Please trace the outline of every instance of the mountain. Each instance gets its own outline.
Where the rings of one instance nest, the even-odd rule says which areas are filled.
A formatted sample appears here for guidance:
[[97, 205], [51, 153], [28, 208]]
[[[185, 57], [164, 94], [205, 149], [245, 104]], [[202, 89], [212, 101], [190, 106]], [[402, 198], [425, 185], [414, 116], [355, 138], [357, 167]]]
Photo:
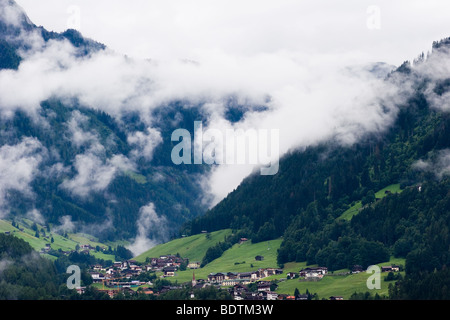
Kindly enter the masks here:
[[[250, 103], [232, 95], [221, 97], [221, 109], [211, 111], [215, 105], [207, 97], [189, 101], [181, 95], [168, 101], [151, 95], [159, 84], [147, 75], [155, 61], [138, 62], [115, 53], [102, 44], [87, 38], [74, 29], [59, 33], [34, 25], [22, 9], [12, 0], [0, 0], [0, 218], [13, 220], [17, 217], [28, 218], [55, 232], [77, 231], [95, 235], [101, 240], [128, 240], [136, 256], [157, 243], [164, 242], [181, 234], [188, 235], [231, 229], [232, 234], [223, 242], [206, 249], [202, 265], [207, 265], [245, 236], [255, 244], [282, 238], [276, 257], [279, 266], [295, 261], [326, 266], [332, 271], [359, 265], [365, 267], [390, 260], [390, 256], [405, 259], [407, 277], [390, 291], [391, 297], [404, 298], [439, 297], [448, 298], [448, 293], [438, 285], [440, 281], [448, 281], [450, 210], [449, 182], [450, 156], [450, 119], [448, 111], [450, 92], [450, 38], [434, 42], [432, 52], [395, 68], [384, 63], [376, 63], [365, 69], [376, 78], [383, 78], [386, 92], [380, 92], [379, 101], [383, 108], [368, 111], [378, 113], [387, 123], [377, 130], [361, 130], [356, 122], [357, 139], [348, 143], [339, 133], [303, 147], [293, 148], [280, 159], [280, 171], [274, 176], [251, 175], [223, 200], [210, 209], [204, 180], [213, 168], [206, 165], [175, 165], [170, 156], [177, 141], [172, 141], [171, 132], [183, 127], [194, 137], [195, 121], [212, 122], [218, 111], [231, 124], [241, 122], [249, 112], [266, 112], [270, 105]], [[0, 258], [17, 262], [33, 252], [25, 243], [0, 235]], [[42, 279], [56, 276], [51, 264], [36, 258], [37, 265], [44, 264]], [[60, 277], [70, 260], [64, 256], [56, 263]], [[72, 259], [88, 264], [89, 257], [75, 255]], [[10, 287], [4, 296], [10, 298], [20, 288]], [[62, 293], [51, 286], [49, 296], [56, 297]], [[30, 287], [34, 298], [39, 282]], [[14, 282], [17, 277], [14, 273], [6, 282]], [[36, 271], [26, 266], [27, 276]], [[427, 289], [425, 280], [432, 284]]]
[[[385, 132], [364, 135], [357, 143], [345, 146], [335, 138], [300, 150], [293, 150], [280, 160], [280, 172], [274, 176], [252, 175], [215, 207], [185, 225], [183, 231], [187, 234], [196, 234], [204, 230], [213, 231], [231, 228], [258, 242], [284, 237], [278, 253], [279, 265], [293, 261], [322, 265], [334, 270], [360, 265], [366, 267], [386, 260], [390, 255], [406, 259], [407, 280], [391, 295], [400, 298], [447, 297], [446, 293], [437, 288], [425, 288], [425, 284], [420, 280], [422, 293], [413, 284], [414, 280], [433, 272], [439, 271], [439, 280], [448, 281], [446, 269], [450, 257], [448, 232], [449, 228], [449, 179], [450, 117], [448, 111], [449, 78], [446, 67], [449, 60], [449, 38], [433, 42], [433, 51], [426, 57], [422, 54], [412, 63], [407, 61], [390, 73], [384, 81], [393, 85], [408, 88], [397, 111], [395, 120]], [[354, 217], [342, 218], [348, 210], [355, 210]], [[394, 184], [399, 184], [401, 193], [391, 193]], [[386, 190], [381, 197], [379, 190]]]
[[[15, 216], [37, 219], [41, 225], [51, 225], [53, 229], [93, 234], [101, 240], [126, 240], [133, 244], [135, 253], [178, 235], [182, 224], [204, 213], [210, 204], [204, 181], [211, 170], [211, 165], [175, 165], [171, 158], [172, 149], [179, 142], [171, 141], [172, 131], [183, 127], [194, 137], [194, 121], [208, 122], [211, 116], [208, 106], [208, 98], [193, 101], [174, 98], [148, 106], [155, 80], [149, 75], [153, 61], [138, 61], [114, 52], [99, 42], [86, 38], [77, 30], [67, 30], [61, 33], [50, 31], [31, 22], [21, 7], [11, 0], [1, 0], [0, 5], [0, 125], [0, 218], [12, 220]], [[248, 111], [262, 112], [266, 107], [244, 103], [231, 95], [224, 98], [224, 116], [231, 124], [242, 120]]]
[[[77, 99], [54, 96], [29, 106], [23, 105], [15, 106], [5, 99], [1, 101], [0, 127], [0, 178], [2, 182], [0, 189], [1, 218], [12, 219], [16, 216], [29, 216], [32, 211], [41, 222], [57, 228], [68, 228], [94, 234], [105, 240], [124, 239], [132, 240], [138, 235], [156, 242], [167, 240], [178, 233], [179, 226], [184, 222], [204, 212], [206, 205], [201, 202], [202, 188], [196, 177], [206, 169], [198, 167], [178, 167], [169, 161], [171, 147], [170, 134], [159, 134], [173, 131], [179, 124], [189, 129], [195, 119], [203, 119], [199, 109], [186, 110], [182, 104], [176, 102], [153, 109], [155, 117], [177, 117], [177, 122], [163, 121], [152, 126], [145, 122], [140, 115], [132, 110], [115, 117], [104, 112], [87, 106]], [[88, 61], [91, 57], [109, 51], [104, 45], [83, 37], [77, 30], [68, 30], [62, 33], [52, 32], [33, 24], [20, 7], [13, 1], [1, 0], [0, 5], [0, 71], [6, 75], [22, 71], [23, 63], [30, 56], [44, 54], [55, 47], [61, 46], [69, 48], [70, 58], [76, 61]], [[142, 216], [158, 220], [152, 225], [139, 226], [138, 221]], [[33, 92], [33, 88], [23, 84], [20, 95], [26, 97]], [[48, 63], [55, 63], [57, 68], [67, 68], [57, 65], [63, 63], [50, 57]]]

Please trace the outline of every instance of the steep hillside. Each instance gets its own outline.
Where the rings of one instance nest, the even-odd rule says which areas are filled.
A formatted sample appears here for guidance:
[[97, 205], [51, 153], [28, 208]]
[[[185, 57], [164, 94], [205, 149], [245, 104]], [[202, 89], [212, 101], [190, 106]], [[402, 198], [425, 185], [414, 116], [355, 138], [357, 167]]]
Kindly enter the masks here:
[[[170, 154], [173, 144], [170, 140], [170, 133], [180, 126], [191, 128], [195, 120], [201, 120], [205, 117], [197, 107], [186, 109], [181, 102], [161, 105], [153, 109], [153, 124], [135, 109], [113, 115], [86, 105], [75, 95], [68, 93], [41, 100], [37, 103], [29, 103], [28, 98], [41, 93], [26, 82], [34, 77], [34, 71], [21, 78], [20, 73], [27, 73], [30, 64], [35, 62], [47, 72], [63, 72], [69, 68], [71, 63], [81, 65], [100, 55], [109, 56], [108, 48], [102, 44], [84, 37], [77, 30], [68, 30], [62, 33], [51, 32], [32, 23], [23, 10], [13, 1], [2, 0], [0, 4], [0, 68], [2, 85], [6, 85], [5, 79], [12, 75], [18, 78], [23, 92], [16, 95], [24, 98], [18, 106], [3, 95], [0, 100], [0, 178], [2, 182], [0, 189], [0, 218], [27, 217], [69, 232], [83, 232], [97, 236], [103, 240], [145, 238], [156, 243], [167, 240], [176, 235], [181, 224], [203, 213], [207, 204], [202, 202], [203, 191], [198, 177], [208, 169], [201, 166], [175, 166], [171, 161]], [[139, 221], [150, 218], [151, 224], [142, 225]], [[76, 81], [85, 81], [77, 76]]]
[[[399, 258], [406, 258], [407, 281], [401, 282], [416, 293], [415, 298], [421, 296], [413, 281], [421, 274], [427, 275], [434, 270], [438, 270], [440, 279], [446, 279], [445, 267], [449, 262], [448, 231], [450, 227], [448, 217], [448, 186], [450, 135], [450, 121], [447, 98], [449, 87], [448, 73], [437, 71], [449, 62], [448, 47], [449, 39], [433, 43], [433, 52], [425, 59], [422, 54], [413, 64], [406, 62], [389, 75], [386, 80], [408, 88], [404, 103], [399, 104], [396, 120], [384, 134], [363, 136], [358, 143], [343, 147], [338, 141], [329, 141], [301, 150], [292, 151], [280, 161], [280, 171], [278, 175], [265, 177], [254, 175], [248, 178], [224, 200], [204, 215], [185, 225], [184, 231], [194, 234], [203, 229], [214, 230], [224, 228], [240, 230], [256, 243], [283, 236], [283, 241], [278, 252], [278, 264], [294, 261], [326, 266], [331, 270], [350, 268], [354, 265], [367, 266], [389, 260], [391, 254]], [[401, 289], [391, 295], [404, 298], [410, 296], [406, 290]], [[433, 292], [439, 297], [448, 296], [436, 287]], [[423, 296], [430, 298], [433, 294], [426, 290]]]
[[174, 255], [179, 254], [181, 257], [186, 258], [193, 262], [201, 262], [208, 248], [213, 246], [217, 243], [223, 241], [226, 236], [231, 234], [231, 230], [222, 230], [206, 234], [200, 234], [192, 236], [175, 239], [166, 243], [158, 245], [135, 258], [136, 261], [141, 262], [145, 262], [147, 258], [157, 258], [163, 255]]

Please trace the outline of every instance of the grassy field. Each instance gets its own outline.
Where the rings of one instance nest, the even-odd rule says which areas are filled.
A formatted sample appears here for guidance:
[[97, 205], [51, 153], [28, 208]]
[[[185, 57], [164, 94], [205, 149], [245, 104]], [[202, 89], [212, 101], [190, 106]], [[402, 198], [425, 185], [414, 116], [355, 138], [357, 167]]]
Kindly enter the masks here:
[[[175, 276], [167, 279], [173, 282], [182, 283], [191, 281], [194, 273], [197, 280], [206, 279], [210, 273], [225, 272], [248, 272], [271, 267], [277, 268], [277, 251], [283, 239], [277, 239], [268, 242], [254, 243], [248, 241], [241, 244], [236, 244], [217, 259], [202, 268], [194, 270], [178, 271]], [[307, 267], [315, 267], [302, 262], [291, 262], [284, 265], [282, 274], [269, 277], [263, 280], [279, 280], [278, 293], [293, 295], [296, 288], [302, 293], [306, 292], [317, 293], [320, 299], [327, 299], [331, 296], [341, 296], [347, 299], [355, 292], [360, 292], [364, 293], [368, 291], [372, 294], [387, 295], [389, 282], [384, 282], [385, 273], [381, 274], [381, 290], [368, 290], [366, 281], [372, 275], [364, 272], [358, 274], [338, 275], [336, 274], [349, 272], [349, 270], [339, 270], [317, 282], [301, 282], [297, 279], [287, 280], [287, 272], [298, 272]], [[183, 256], [182, 252], [198, 258], [206, 253], [206, 248], [223, 239], [223, 236], [232, 231], [225, 230], [211, 234], [211, 240], [207, 240], [205, 234], [175, 240], [165, 244], [157, 246], [138, 258], [142, 262], [146, 257], [158, 257], [159, 255], [179, 253]], [[404, 266], [405, 260], [392, 258], [390, 261], [378, 264], [380, 266], [395, 264]], [[201, 254], [192, 252], [194, 245], [199, 245], [201, 249]], [[258, 261], [254, 259], [258, 255], [264, 256], [264, 261]], [[158, 272], [158, 276], [163, 274]]]
[[[308, 290], [311, 293], [317, 293], [320, 299], [324, 298], [327, 299], [331, 296], [341, 296], [345, 299], [348, 299], [353, 293], [358, 292], [362, 293], [369, 292], [374, 296], [377, 292], [380, 296], [384, 295], [388, 296], [388, 287], [390, 282], [384, 281], [384, 277], [387, 276], [387, 273], [381, 273], [381, 289], [377, 289], [369, 290], [366, 283], [371, 274], [364, 272], [356, 274], [342, 275], [343, 276], [335, 275], [336, 276], [330, 275], [326, 276], [321, 280], [317, 282], [301, 282], [297, 279], [292, 279], [279, 282], [279, 286], [276, 292], [293, 295], [296, 288], [303, 294]], [[391, 258], [390, 261], [378, 264], [378, 266], [387, 266], [393, 264], [400, 265], [404, 265], [405, 261], [402, 259]], [[303, 268], [305, 264], [294, 264], [297, 269], [291, 270], [297, 272]], [[336, 274], [349, 270], [340, 270], [333, 273]], [[284, 276], [285, 279], [285, 272], [283, 276], [276, 276], [280, 279]], [[287, 272], [287, 268], [283, 271]], [[401, 273], [404, 277], [404, 272]]]
[[[11, 221], [4, 220], [0, 220], [0, 233], [10, 232], [10, 234], [22, 239], [30, 244], [32, 248], [38, 251], [46, 247], [47, 244], [50, 244], [52, 249], [56, 250], [60, 249], [66, 251], [75, 250], [77, 245], [88, 244], [94, 247], [98, 246], [102, 248], [107, 248], [107, 245], [99, 242], [94, 237], [83, 234], [68, 234], [68, 239], [59, 234], [52, 232], [46, 232], [44, 236], [41, 232], [39, 238], [35, 236], [36, 232], [32, 228], [33, 222], [26, 219], [21, 219], [17, 220], [19, 227], [22, 231], [12, 226]], [[114, 261], [115, 257], [112, 255], [107, 255], [102, 252], [91, 251], [90, 253], [94, 256], [101, 259]], [[43, 256], [53, 259], [55, 258], [47, 254], [46, 254]], [[38, 231], [45, 227], [38, 225]], [[50, 241], [53, 237], [53, 243]]]
[[[343, 213], [338, 219], [349, 220], [355, 215], [359, 213], [360, 209], [362, 208], [362, 204], [361, 201], [357, 201], [357, 202]], [[390, 191], [392, 193], [401, 193], [402, 191], [400, 188], [400, 184], [393, 184], [376, 192], [375, 195], [376, 199], [381, 199], [388, 195], [387, 194], [386, 191]]]
[[[196, 279], [206, 279], [210, 273], [227, 272], [248, 272], [257, 270], [260, 268], [277, 268], [277, 251], [281, 244], [282, 239], [278, 239], [267, 242], [252, 244], [250, 240], [241, 244], [236, 244], [228, 250], [219, 258], [213, 261], [201, 269], [196, 269], [195, 272]], [[180, 283], [191, 281], [194, 271], [189, 269], [185, 271], [180, 271], [175, 274], [177, 275], [169, 280], [173, 281], [177, 281]], [[259, 255], [264, 257], [264, 261], [256, 261], [255, 257]]]
[[[277, 251], [281, 244], [282, 239], [278, 239], [254, 244], [250, 241], [235, 245], [224, 253], [221, 257], [211, 262], [203, 268], [195, 270], [196, 279], [206, 279], [210, 273], [225, 272], [246, 272], [266, 267], [277, 267]], [[232, 231], [230, 229], [226, 229], [206, 234], [200, 234], [188, 237], [173, 240], [167, 243], [159, 245], [139, 256], [133, 259], [139, 262], [145, 262], [147, 257], [158, 257], [162, 255], [173, 254], [179, 253], [183, 258], [188, 258], [190, 262], [201, 262], [208, 248], [219, 242], [224, 240], [225, 236], [230, 235]], [[180, 283], [191, 281], [194, 271], [190, 269], [183, 271], [178, 271], [175, 277], [169, 279], [172, 281], [177, 281]], [[259, 255], [264, 257], [264, 261], [256, 261], [255, 257]]]
[[231, 229], [227, 229], [205, 234], [200, 234], [188, 237], [176, 239], [166, 243], [157, 246], [134, 258], [137, 262], [145, 262], [147, 257], [151, 258], [163, 255], [175, 254], [179, 253], [184, 258], [188, 258], [190, 262], [201, 261], [205, 254], [207, 249], [219, 242], [224, 241], [225, 236], [229, 235], [232, 233]]

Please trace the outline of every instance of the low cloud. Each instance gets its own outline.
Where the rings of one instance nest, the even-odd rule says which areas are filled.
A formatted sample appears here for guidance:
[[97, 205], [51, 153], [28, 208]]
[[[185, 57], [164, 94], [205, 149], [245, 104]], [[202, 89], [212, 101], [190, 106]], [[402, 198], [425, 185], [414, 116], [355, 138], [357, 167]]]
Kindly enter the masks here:
[[127, 140], [130, 145], [135, 148], [131, 151], [131, 156], [136, 159], [141, 157], [147, 160], [147, 161], [151, 161], [153, 157], [154, 150], [159, 144], [163, 142], [160, 132], [152, 128], [147, 128], [146, 132], [136, 132], [132, 133], [128, 136]]
[[160, 243], [164, 242], [168, 240], [168, 232], [167, 227], [168, 223], [167, 219], [163, 216], [158, 216], [153, 203], [149, 203], [148, 205], [141, 207], [138, 220], [136, 222], [138, 231], [136, 237], [133, 242], [128, 248], [136, 256], [150, 249]]
[[44, 225], [45, 223], [45, 219], [39, 210], [35, 209], [31, 209], [33, 210], [28, 211], [26, 215], [27, 218], [41, 225]]
[[8, 267], [12, 265], [14, 263], [11, 260], [7, 259], [4, 259], [0, 260], [0, 276], [4, 270], [5, 271]]
[[[93, 192], [98, 193], [106, 190], [109, 185], [117, 175], [125, 171], [135, 171], [135, 164], [123, 155], [119, 154], [107, 157], [105, 146], [101, 144], [98, 133], [88, 127], [88, 117], [77, 110], [72, 112], [72, 118], [66, 123], [68, 135], [67, 140], [80, 150], [86, 150], [85, 152], [75, 156], [73, 166], [76, 173], [71, 179], [66, 179], [59, 186], [73, 195], [79, 197], [84, 198], [88, 196]], [[66, 168], [59, 166], [52, 169], [56, 172], [66, 171]]]
[[[391, 124], [396, 115], [395, 100], [397, 87], [383, 81], [378, 73], [370, 73], [366, 65], [354, 66], [350, 56], [310, 56], [299, 53], [287, 52], [266, 53], [248, 57], [240, 57], [218, 52], [211, 56], [203, 56], [201, 61], [195, 64], [184, 61], [165, 61], [157, 62], [133, 60], [109, 51], [101, 51], [84, 58], [76, 57], [74, 48], [66, 42], [49, 42], [42, 50], [26, 57], [17, 71], [0, 72], [0, 110], [7, 111], [12, 107], [21, 107], [29, 111], [38, 108], [40, 101], [50, 97], [58, 97], [69, 102], [74, 96], [84, 105], [102, 110], [120, 119], [123, 114], [135, 110], [148, 125], [148, 130], [128, 133], [128, 143], [134, 148], [129, 155], [133, 158], [143, 157], [148, 160], [152, 159], [154, 149], [164, 139], [157, 130], [151, 128], [151, 110], [175, 100], [189, 101], [189, 106], [201, 106], [209, 115], [209, 128], [220, 130], [230, 128], [280, 130], [280, 156], [291, 149], [314, 144], [334, 136], [345, 145], [353, 143], [366, 133], [382, 131]], [[79, 175], [62, 186], [77, 195], [84, 196], [91, 190], [104, 190], [116, 173], [116, 168], [91, 153], [77, 156], [74, 163]], [[218, 199], [223, 198], [254, 168], [228, 168], [215, 168], [209, 185], [205, 190], [224, 190], [213, 195]], [[225, 119], [225, 102], [230, 95], [250, 105], [264, 105], [269, 109], [264, 112], [249, 111], [240, 123], [232, 124]], [[98, 146], [95, 133], [83, 129], [84, 116], [75, 111], [67, 125], [72, 143], [78, 146], [90, 143], [92, 148]], [[222, 169], [235, 176], [212, 186], [224, 173]], [[17, 95], [18, 90], [23, 90], [24, 86], [30, 90], [24, 95]]]
[[93, 131], [88, 129], [88, 124], [89, 118], [81, 113], [80, 111], [76, 110], [72, 112], [72, 116], [70, 120], [66, 123], [68, 133], [69, 135], [68, 139], [72, 144], [78, 148], [89, 146], [92, 149], [96, 148], [99, 152], [104, 147], [100, 145], [99, 139], [97, 133]]
[[28, 197], [32, 196], [33, 194], [30, 184], [38, 173], [38, 168], [45, 156], [46, 151], [38, 140], [34, 138], [24, 138], [21, 142], [15, 145], [5, 145], [0, 148], [0, 208], [3, 209], [8, 203], [8, 191], [12, 190], [17, 191]]
[[54, 227], [53, 230], [54, 232], [58, 233], [63, 234], [66, 232], [72, 232], [76, 230], [76, 226], [74, 222], [72, 221], [72, 217], [67, 215], [59, 218], [59, 222], [60, 224]]
[[425, 172], [432, 173], [436, 178], [440, 180], [450, 175], [450, 149], [444, 149], [435, 154], [431, 159], [427, 160], [418, 160], [412, 165], [413, 169]]
[[11, 1], [9, 0], [0, 0], [0, 17], [1, 21], [9, 25], [16, 27], [20, 27], [22, 23], [25, 19], [29, 21], [27, 17], [23, 14], [23, 10], [17, 5], [4, 5], [7, 3], [11, 3]]
[[[150, 160], [156, 145], [171, 137], [164, 137], [151, 127], [153, 110], [175, 100], [188, 101], [185, 107], [199, 106], [209, 114], [208, 128], [223, 131], [227, 129], [274, 129], [280, 132], [280, 157], [290, 150], [316, 144], [332, 137], [344, 145], [351, 145], [367, 134], [382, 132], [392, 124], [397, 114], [397, 105], [403, 103], [411, 92], [411, 83], [396, 79], [384, 82], [384, 76], [392, 69], [387, 64], [378, 69], [368, 66], [368, 57], [360, 51], [346, 48], [356, 45], [339, 37], [335, 30], [330, 30], [336, 37], [330, 37], [329, 32], [308, 34], [299, 32], [304, 26], [290, 8], [296, 6], [288, 1], [276, 10], [278, 19], [288, 14], [290, 28], [265, 17], [271, 17], [274, 9], [272, 4], [265, 3], [252, 18], [269, 23], [272, 29], [282, 31], [275, 35], [272, 31], [269, 42], [264, 32], [247, 23], [247, 17], [236, 17], [254, 43], [231, 36], [235, 30], [216, 25], [211, 21], [205, 20], [220, 30], [232, 44], [239, 44], [240, 51], [226, 50], [227, 46], [213, 46], [196, 51], [193, 59], [170, 56], [166, 59], [146, 60], [133, 59], [106, 49], [81, 58], [69, 41], [39, 41], [34, 33], [28, 35], [27, 41], [34, 44], [34, 50], [22, 53], [24, 58], [18, 70], [0, 70], [0, 112], [10, 112], [18, 107], [31, 112], [39, 108], [40, 101], [56, 96], [68, 103], [75, 97], [83, 105], [105, 111], [120, 120], [124, 113], [136, 111], [147, 125], [146, 131], [128, 132], [128, 142], [133, 148], [129, 159], [140, 157]], [[78, 155], [73, 163], [77, 173], [74, 178], [63, 183], [62, 187], [75, 195], [84, 197], [90, 193], [104, 191], [120, 169], [116, 164], [121, 161], [128, 168], [125, 158], [106, 159], [93, 149], [97, 145], [95, 133], [82, 129], [83, 115], [75, 113], [68, 125], [72, 142], [79, 146], [90, 143], [91, 151]], [[204, 189], [217, 203], [236, 187], [256, 166], [215, 166], [204, 185]], [[268, 109], [264, 112], [249, 111], [239, 123], [232, 124], [225, 119], [225, 102], [231, 95], [249, 105], [264, 105]], [[366, 9], [353, 6], [350, 11], [340, 11], [352, 26], [361, 24], [364, 34], [358, 34], [360, 42], [367, 44], [365, 25]], [[310, 3], [307, 7], [311, 14], [304, 15], [305, 20], [318, 27], [324, 5]], [[348, 24], [337, 24], [345, 31], [357, 32]], [[343, 16], [333, 16], [328, 11], [329, 23], [338, 21]], [[286, 33], [300, 37], [297, 41], [279, 36]], [[214, 7], [206, 6], [220, 20], [220, 12]], [[235, 17], [234, 11], [226, 10], [228, 20]], [[253, 12], [252, 5], [246, 5], [244, 9]], [[344, 9], [330, 2], [331, 8]], [[348, 12], [362, 14], [359, 18]], [[212, 45], [217, 37], [208, 39]], [[182, 15], [178, 18], [186, 19], [191, 16]], [[329, 45], [330, 40], [339, 49]]]
[[109, 159], [103, 160], [98, 156], [93, 153], [87, 153], [85, 154], [77, 155], [75, 159], [74, 166], [77, 173], [72, 179], [64, 181], [60, 186], [73, 195], [83, 198], [87, 197], [93, 192], [98, 193], [106, 190], [109, 185], [119, 173], [129, 170], [135, 170], [132, 164], [124, 155], [116, 155]]

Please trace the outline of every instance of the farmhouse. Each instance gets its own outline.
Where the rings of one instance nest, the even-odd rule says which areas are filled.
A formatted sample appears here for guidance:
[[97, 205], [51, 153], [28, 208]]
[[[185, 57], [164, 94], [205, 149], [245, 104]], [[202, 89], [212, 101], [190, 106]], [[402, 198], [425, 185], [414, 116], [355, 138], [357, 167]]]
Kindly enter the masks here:
[[226, 274], [222, 273], [212, 273], [208, 275], [208, 281], [210, 282], [217, 283], [221, 282], [226, 279]]
[[382, 266], [381, 269], [382, 272], [397, 272], [401, 269], [399, 268], [401, 267], [393, 265], [395, 266]]
[[315, 268], [306, 268], [301, 270], [299, 274], [300, 274], [301, 277], [305, 277], [306, 279], [311, 278], [322, 278], [326, 273], [327, 275], [328, 269], [325, 267], [319, 267]]
[[257, 270], [258, 276], [258, 278], [263, 278], [268, 277], [274, 275], [282, 274], [283, 272], [283, 270], [282, 269], [270, 268], [261, 268]]
[[364, 271], [363, 267], [360, 265], [354, 265], [352, 269], [352, 273], [359, 273]]
[[82, 244], [80, 247], [81, 250], [84, 251], [82, 250], [86, 250], [90, 251], [88, 250], [92, 250], [95, 248], [88, 244]]
[[299, 274], [294, 272], [289, 272], [288, 271], [287, 276], [289, 279], [293, 279]]
[[176, 273], [177, 269], [176, 267], [167, 267], [163, 269], [164, 273], [164, 277], [171, 277], [175, 276], [175, 271]]
[[271, 283], [267, 281], [262, 281], [257, 284], [257, 290], [261, 292], [262, 291], [268, 292], [271, 291]]
[[278, 293], [270, 291], [268, 293], [267, 291], [266, 300], [277, 300], [278, 296]]
[[183, 263], [187, 262], [189, 260], [181, 258], [177, 256], [171, 255], [163, 255], [158, 258], [149, 258], [152, 270], [162, 270], [166, 267], [170, 267], [174, 266], [178, 267]]
[[92, 273], [90, 274], [93, 280], [93, 282], [99, 282], [105, 279], [105, 276], [99, 273]]
[[190, 262], [187, 267], [190, 269], [196, 269], [200, 268], [200, 262]]

